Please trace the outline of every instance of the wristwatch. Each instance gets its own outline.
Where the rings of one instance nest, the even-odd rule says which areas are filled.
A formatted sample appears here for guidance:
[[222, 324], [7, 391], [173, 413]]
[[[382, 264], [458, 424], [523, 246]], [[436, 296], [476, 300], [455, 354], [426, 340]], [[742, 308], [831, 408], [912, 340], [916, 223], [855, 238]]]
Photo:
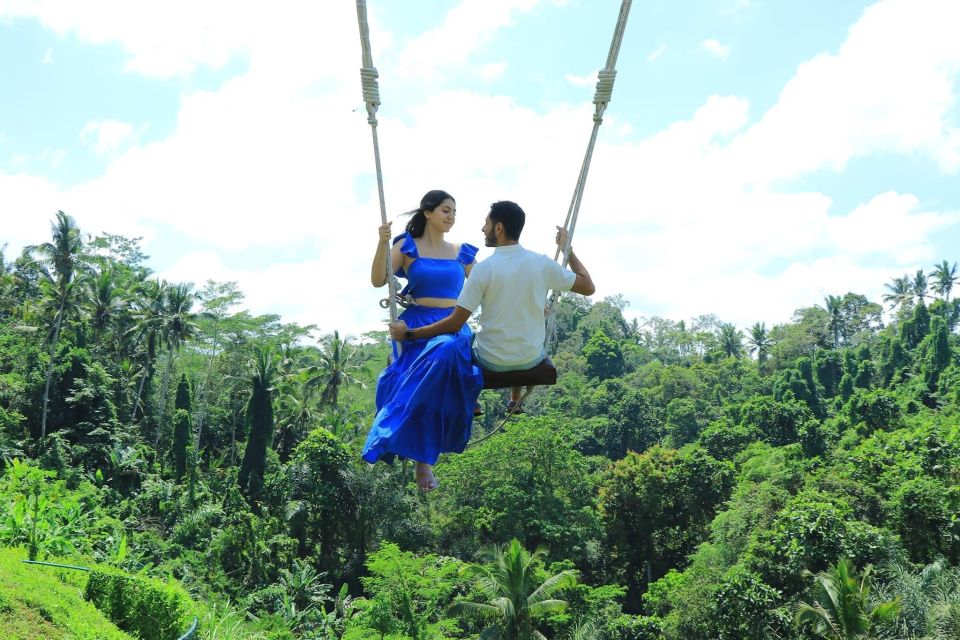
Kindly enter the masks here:
[[414, 331], [411, 329], [407, 329], [404, 336], [406, 341], [413, 341], [414, 339]]

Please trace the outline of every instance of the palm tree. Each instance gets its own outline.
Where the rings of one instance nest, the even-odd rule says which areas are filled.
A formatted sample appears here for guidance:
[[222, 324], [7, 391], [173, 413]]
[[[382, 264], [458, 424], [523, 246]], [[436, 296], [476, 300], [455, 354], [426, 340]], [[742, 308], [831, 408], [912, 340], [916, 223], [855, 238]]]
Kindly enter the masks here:
[[769, 349], [772, 345], [772, 341], [764, 323], [760, 322], [756, 322], [749, 330], [750, 334], [747, 339], [748, 351], [751, 355], [756, 351], [759, 366], [762, 367], [765, 363]]
[[850, 640], [872, 638], [872, 632], [878, 624], [892, 621], [897, 616], [899, 609], [899, 599], [879, 604], [871, 608], [869, 604], [870, 578], [870, 566], [859, 577], [854, 565], [849, 559], [841, 558], [834, 567], [817, 575], [815, 579], [815, 600], [813, 605], [802, 603], [798, 606], [795, 621], [801, 624], [810, 621], [817, 633], [831, 640]]
[[741, 331], [736, 328], [732, 323], [723, 323], [720, 327], [720, 332], [719, 336], [720, 348], [727, 357], [739, 357], [743, 351], [743, 337]]
[[143, 347], [145, 360], [139, 385], [134, 400], [130, 421], [134, 421], [143, 396], [143, 391], [147, 380], [153, 378], [157, 347], [161, 339], [164, 315], [164, 303], [168, 285], [166, 281], [152, 280], [141, 283], [138, 297], [135, 299], [134, 324], [129, 333], [135, 336]]
[[825, 305], [824, 309], [828, 314], [828, 327], [833, 337], [833, 345], [835, 349], [839, 347], [844, 325], [843, 308], [843, 298], [839, 296], [827, 295], [824, 299]]
[[371, 356], [350, 345], [350, 338], [341, 339], [338, 330], [323, 337], [320, 341], [319, 363], [308, 368], [309, 377], [306, 384], [321, 387], [320, 399], [322, 403], [334, 406], [338, 403], [340, 387], [349, 384], [365, 385], [358, 375], [371, 375], [366, 363]]
[[69, 310], [68, 306], [74, 303], [76, 278], [83, 266], [82, 255], [83, 244], [81, 234], [73, 218], [62, 211], [57, 211], [55, 222], [51, 224], [53, 241], [29, 247], [28, 251], [36, 256], [42, 267], [43, 280], [55, 300], [56, 308], [52, 326], [49, 335], [49, 359], [45, 379], [41, 424], [41, 441], [45, 440], [48, 413], [49, 395], [56, 355], [56, 350], [64, 319]]
[[109, 268], [104, 268], [86, 281], [85, 287], [90, 308], [90, 323], [98, 340], [111, 325], [122, 311], [124, 306], [120, 288], [118, 287], [115, 272]]
[[160, 337], [167, 345], [167, 355], [161, 393], [160, 424], [162, 425], [166, 417], [167, 399], [170, 375], [175, 351], [178, 352], [183, 343], [194, 336], [198, 330], [198, 326], [196, 322], [197, 314], [192, 313], [192, 307], [196, 299], [195, 295], [192, 291], [192, 285], [188, 283], [181, 283], [168, 286], [165, 290], [162, 311], [162, 323], [160, 331]]
[[534, 619], [544, 614], [566, 609], [567, 601], [553, 598], [555, 594], [576, 584], [578, 575], [575, 570], [565, 570], [551, 576], [537, 586], [535, 578], [535, 568], [546, 552], [542, 546], [530, 555], [515, 538], [505, 547], [498, 546], [488, 553], [490, 565], [468, 565], [464, 571], [477, 578], [477, 589], [486, 597], [487, 602], [458, 602], [452, 606], [451, 611], [458, 614], [475, 613], [490, 619], [491, 623], [479, 636], [485, 640], [545, 640], [545, 636], [533, 627]]
[[907, 563], [895, 562], [886, 566], [883, 572], [885, 578], [876, 588], [873, 598], [876, 602], [898, 598], [902, 606], [893, 625], [887, 630], [892, 638], [960, 638], [960, 569], [950, 567], [942, 557], [917, 571]]
[[951, 292], [953, 286], [958, 280], [957, 273], [958, 265], [955, 261], [951, 267], [947, 260], [943, 260], [940, 264], [936, 265], [930, 275], [933, 279], [932, 287], [935, 293], [943, 297], [946, 302], [949, 302]]
[[911, 283], [911, 288], [913, 296], [916, 298], [917, 302], [922, 302], [928, 295], [928, 288], [929, 282], [927, 276], [922, 269], [918, 269]]
[[317, 402], [317, 386], [306, 384], [305, 376], [302, 372], [284, 380], [280, 387], [277, 404], [276, 434], [274, 443], [282, 462], [286, 462], [294, 449], [313, 424], [317, 423], [322, 415]]
[[890, 291], [882, 296], [883, 302], [890, 304], [890, 309], [893, 310], [908, 305], [912, 300], [912, 286], [910, 276], [904, 273], [904, 276], [895, 278], [890, 282], [884, 285]]

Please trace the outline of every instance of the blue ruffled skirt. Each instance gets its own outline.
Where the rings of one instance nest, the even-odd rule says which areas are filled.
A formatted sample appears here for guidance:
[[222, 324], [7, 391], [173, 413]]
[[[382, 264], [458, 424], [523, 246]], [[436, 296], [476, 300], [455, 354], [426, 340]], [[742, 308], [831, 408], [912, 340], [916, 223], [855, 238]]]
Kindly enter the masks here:
[[[482, 372], [472, 362], [471, 344], [472, 332], [465, 324], [458, 334], [446, 334], [429, 339], [403, 343], [400, 356], [383, 371], [378, 379], [376, 394], [377, 413], [363, 449], [362, 458], [371, 464], [381, 459], [390, 462], [396, 456], [434, 465], [441, 453], [463, 451], [470, 440], [474, 407], [483, 385]], [[399, 316], [412, 328], [428, 325], [447, 317], [454, 309], [411, 306]]]

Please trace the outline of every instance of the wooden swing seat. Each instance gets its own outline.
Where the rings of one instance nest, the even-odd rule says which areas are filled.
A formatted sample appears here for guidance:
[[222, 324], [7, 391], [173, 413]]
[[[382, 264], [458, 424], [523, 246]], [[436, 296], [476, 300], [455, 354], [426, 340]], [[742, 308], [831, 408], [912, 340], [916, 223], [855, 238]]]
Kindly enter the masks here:
[[537, 365], [529, 369], [504, 372], [497, 372], [481, 369], [484, 381], [483, 389], [498, 389], [525, 386], [546, 386], [555, 385], [557, 380], [557, 371], [550, 358], [546, 357]]

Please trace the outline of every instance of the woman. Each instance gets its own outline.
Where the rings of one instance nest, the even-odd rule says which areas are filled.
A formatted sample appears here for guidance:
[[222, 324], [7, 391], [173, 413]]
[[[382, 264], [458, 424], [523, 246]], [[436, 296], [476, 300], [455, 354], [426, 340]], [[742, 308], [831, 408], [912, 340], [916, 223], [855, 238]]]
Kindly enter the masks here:
[[[425, 492], [437, 487], [432, 469], [441, 452], [463, 452], [470, 437], [474, 407], [483, 383], [481, 371], [472, 364], [470, 345], [472, 333], [465, 325], [459, 333], [443, 335], [424, 341], [406, 341], [400, 344], [400, 354], [379, 376], [376, 395], [377, 414], [362, 453], [363, 459], [371, 463], [396, 456], [416, 460], [416, 485]], [[455, 222], [456, 202], [446, 191], [434, 190], [424, 196], [402, 235], [395, 239], [389, 254], [393, 273], [408, 280], [406, 292], [414, 301], [400, 316], [410, 328], [428, 325], [449, 315], [453, 310], [465, 278], [472, 268], [478, 248], [468, 244], [454, 245], [443, 239]], [[380, 226], [380, 242], [371, 267], [371, 284], [381, 288], [386, 282], [390, 223]]]

